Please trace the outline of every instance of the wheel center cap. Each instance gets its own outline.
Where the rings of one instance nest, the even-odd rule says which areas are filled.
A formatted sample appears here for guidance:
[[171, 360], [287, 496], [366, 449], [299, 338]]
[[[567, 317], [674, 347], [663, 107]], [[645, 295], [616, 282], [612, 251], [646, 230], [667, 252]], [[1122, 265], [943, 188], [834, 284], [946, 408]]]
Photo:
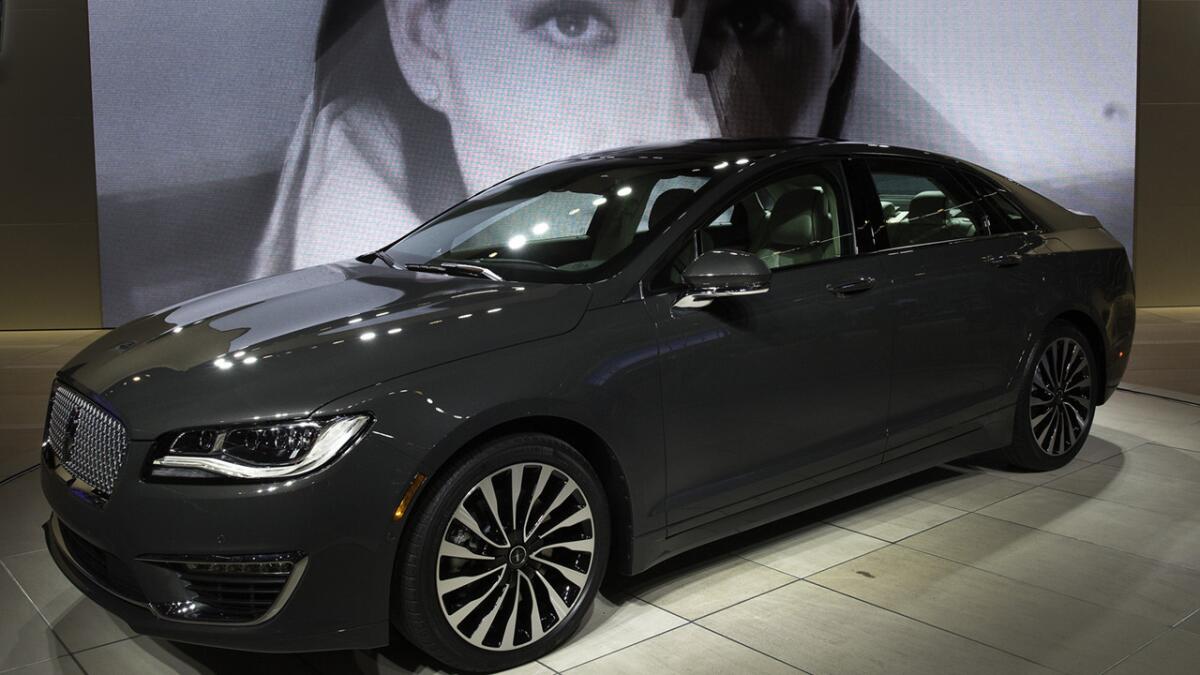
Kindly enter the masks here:
[[528, 554], [526, 550], [523, 546], [516, 546], [511, 548], [508, 555], [508, 562], [514, 567], [521, 568], [528, 562]]

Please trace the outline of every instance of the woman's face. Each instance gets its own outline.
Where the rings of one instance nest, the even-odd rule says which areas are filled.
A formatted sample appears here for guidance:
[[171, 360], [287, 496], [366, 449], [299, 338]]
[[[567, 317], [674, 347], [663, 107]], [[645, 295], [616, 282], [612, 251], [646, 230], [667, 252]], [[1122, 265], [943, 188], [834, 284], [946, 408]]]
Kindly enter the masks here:
[[393, 39], [399, 63], [416, 94], [448, 117], [467, 189], [474, 192], [526, 168], [568, 155], [625, 145], [723, 135], [814, 135], [819, 125], [832, 72], [832, 36], [829, 0], [786, 0], [774, 2], [687, 1], [678, 15], [671, 14], [677, 2], [666, 0], [506, 0], [484, 3], [473, 0], [387, 0]]

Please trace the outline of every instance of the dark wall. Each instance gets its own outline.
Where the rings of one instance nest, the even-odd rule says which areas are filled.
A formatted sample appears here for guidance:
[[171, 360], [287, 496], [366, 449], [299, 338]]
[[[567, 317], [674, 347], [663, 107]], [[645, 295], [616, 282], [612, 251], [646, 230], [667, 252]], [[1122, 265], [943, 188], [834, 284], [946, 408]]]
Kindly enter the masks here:
[[1141, 0], [1140, 9], [1136, 214], [1134, 249], [1138, 302], [1142, 306], [1200, 306], [1200, 125], [1200, 9], [1200, 0]]
[[3, 40], [0, 49], [0, 329], [99, 327], [101, 322], [97, 225], [87, 9], [85, 0], [4, 0]]

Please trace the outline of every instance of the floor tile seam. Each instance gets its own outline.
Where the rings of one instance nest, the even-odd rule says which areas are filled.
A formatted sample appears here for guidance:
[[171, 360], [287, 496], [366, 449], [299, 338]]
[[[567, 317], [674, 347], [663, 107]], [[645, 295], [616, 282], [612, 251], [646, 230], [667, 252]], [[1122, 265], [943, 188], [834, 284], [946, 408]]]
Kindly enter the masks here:
[[1200, 569], [1192, 568], [1168, 561], [1158, 559], [1123, 549], [1071, 535], [1053, 531], [988, 514], [980, 513], [975, 515], [1027, 528], [1043, 533], [1061, 537], [1082, 543], [1103, 548], [1119, 554], [1128, 555], [1153, 564], [1169, 567], [1192, 574], [1200, 574]]
[[1139, 646], [1133, 651], [1119, 659], [1115, 662], [1102, 670], [1100, 675], [1104, 675], [1108, 673], [1144, 650], [1172, 630], [1169, 626], [1168, 628], [1160, 632]]
[[838, 594], [886, 612], [915, 622], [943, 633], [948, 634], [1005, 654], [1040, 667], [1059, 673], [1065, 672], [1051, 666], [1036, 661], [1030, 658], [1013, 652], [1005, 648], [990, 644], [978, 639], [962, 634], [950, 629], [910, 615], [898, 610], [882, 606], [870, 601], [819, 583], [810, 579], [805, 579], [804, 581], [818, 587]]
[[978, 572], [1026, 586], [1035, 589], [1046, 591], [1090, 605], [1095, 608], [1111, 612], [1117, 612], [1127, 617], [1139, 619], [1161, 626], [1169, 628], [1176, 624], [1168, 624], [1150, 617], [1119, 608], [1101, 604], [1087, 598], [1080, 597], [1051, 586], [1039, 584], [1029, 580], [1017, 578], [998, 571], [982, 567], [937, 553], [906, 544], [896, 544], [905, 549], [969, 568]]
[[1142, 506], [1138, 506], [1106, 497], [1083, 494], [1059, 487], [1053, 487], [1052, 482], [1039, 486], [1061, 493], [1125, 507], [1139, 510], [1148, 513], [1169, 518], [1180, 523], [1190, 523], [1195, 524], [1200, 530], [1200, 519], [1197, 519]]

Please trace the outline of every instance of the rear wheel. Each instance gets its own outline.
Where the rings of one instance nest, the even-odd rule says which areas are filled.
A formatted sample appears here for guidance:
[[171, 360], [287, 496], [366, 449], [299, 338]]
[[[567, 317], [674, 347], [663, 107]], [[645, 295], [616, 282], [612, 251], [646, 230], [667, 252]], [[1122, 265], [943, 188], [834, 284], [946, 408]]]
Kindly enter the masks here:
[[1017, 405], [1013, 443], [1006, 451], [1007, 460], [1021, 468], [1037, 471], [1053, 470], [1069, 463], [1078, 453], [1086, 440], [1093, 420], [1099, 384], [1095, 376], [1097, 371], [1095, 357], [1085, 336], [1070, 323], [1055, 321], [1048, 329], [1038, 346], [1032, 368], [1026, 375], [1023, 391]]
[[529, 434], [502, 438], [485, 445], [448, 468], [410, 524], [397, 569], [400, 593], [397, 624], [413, 643], [455, 669], [478, 671], [506, 669], [536, 659], [558, 647], [578, 628], [603, 576], [609, 547], [607, 506], [603, 489], [585, 460], [569, 444], [548, 435]]

